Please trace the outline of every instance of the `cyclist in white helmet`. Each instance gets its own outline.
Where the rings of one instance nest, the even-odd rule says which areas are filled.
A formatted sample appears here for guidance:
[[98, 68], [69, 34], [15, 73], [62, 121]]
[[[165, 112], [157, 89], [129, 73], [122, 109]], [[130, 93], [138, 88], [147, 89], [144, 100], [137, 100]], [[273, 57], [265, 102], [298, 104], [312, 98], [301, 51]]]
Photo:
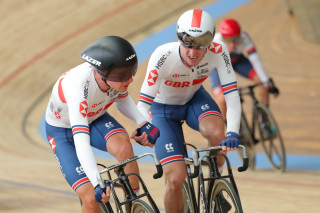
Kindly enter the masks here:
[[[127, 91], [128, 87], [132, 82], [137, 69], [138, 62], [136, 53], [132, 45], [126, 40], [117, 36], [106, 36], [92, 43], [80, 55], [85, 62], [68, 71], [60, 76], [53, 88], [46, 112], [46, 131], [48, 140], [63, 175], [69, 184], [82, 201], [82, 212], [100, 212], [99, 202], [108, 202], [110, 195], [110, 187], [105, 194], [98, 183], [97, 176], [98, 170], [91, 146], [103, 151], [107, 151], [120, 162], [134, 156], [133, 150], [126, 130], [116, 119], [106, 111], [114, 103], [120, 112], [135, 122], [140, 128], [142, 135], [137, 135], [137, 131], [132, 132], [131, 137], [143, 145], [152, 147], [159, 135], [159, 131], [140, 113]], [[126, 173], [139, 173], [137, 162], [131, 162], [125, 168]], [[139, 191], [139, 180], [132, 176], [129, 181], [135, 192]]]
[[[155, 146], [155, 152], [161, 163], [167, 181], [164, 201], [166, 212], [175, 213], [183, 211], [182, 189], [186, 174], [186, 168], [183, 153], [183, 147], [184, 139], [181, 121], [185, 121], [192, 129], [199, 131], [208, 142], [208, 146], [222, 145], [224, 153], [236, 149], [240, 143], [238, 138], [241, 108], [235, 73], [231, 65], [228, 49], [223, 42], [213, 40], [215, 32], [215, 26], [213, 18], [205, 11], [197, 9], [193, 9], [182, 14], [178, 20], [176, 30], [179, 41], [165, 44], [158, 47], [151, 56], [144, 81], [141, 90], [138, 108], [148, 119], [151, 111], [153, 124], [159, 128], [161, 135]], [[202, 86], [202, 82], [206, 80], [213, 68], [217, 68], [226, 98], [228, 112], [227, 116], [229, 120], [227, 127], [227, 132], [225, 135], [224, 123], [219, 108], [210, 95]], [[221, 169], [224, 163], [224, 158], [218, 158], [218, 164]]]
[[[258, 88], [258, 92], [260, 101], [268, 106], [269, 102], [268, 83], [269, 77], [262, 63], [258, 53], [254, 44], [249, 36], [246, 32], [242, 30], [238, 22], [234, 19], [229, 18], [222, 21], [219, 28], [219, 32], [217, 32], [215, 36], [215, 40], [223, 41], [226, 45], [230, 53], [232, 66], [237, 73], [246, 78], [247, 78], [256, 83], [263, 83]], [[222, 90], [218, 74], [216, 68], [210, 75], [210, 79], [212, 91], [214, 98], [217, 102], [225, 120], [226, 118], [226, 104]]]

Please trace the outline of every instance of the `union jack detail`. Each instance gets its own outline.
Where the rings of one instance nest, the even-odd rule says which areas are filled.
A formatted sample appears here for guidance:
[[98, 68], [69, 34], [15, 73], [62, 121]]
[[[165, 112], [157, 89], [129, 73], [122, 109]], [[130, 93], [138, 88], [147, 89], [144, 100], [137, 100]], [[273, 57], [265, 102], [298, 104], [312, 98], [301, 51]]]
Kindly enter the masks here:
[[124, 98], [128, 96], [128, 91], [126, 91], [126, 92], [118, 95], [118, 98]]
[[162, 159], [160, 162], [162, 166], [169, 163], [176, 161], [184, 161], [184, 159], [182, 155], [176, 155], [172, 156]]
[[140, 93], [139, 101], [145, 103], [149, 105], [151, 105], [154, 99], [154, 97], [147, 95], [143, 93]]
[[222, 91], [225, 96], [227, 94], [238, 90], [237, 85], [237, 83], [235, 82], [231, 82], [231, 83], [223, 85], [222, 86]]
[[111, 131], [104, 137], [105, 139], [106, 142], [112, 135], [120, 133], [126, 133], [126, 130], [122, 128], [118, 128], [120, 129], [115, 129]]
[[85, 183], [89, 182], [89, 178], [87, 177], [85, 177], [81, 179], [76, 182], [72, 185], [72, 189], [75, 191], [78, 187]]
[[73, 135], [80, 133], [84, 133], [90, 135], [90, 131], [88, 126], [80, 125], [74, 125], [76, 126], [72, 126], [72, 131]]
[[213, 115], [218, 116], [222, 118], [222, 116], [219, 112], [215, 111], [208, 111], [200, 115], [198, 119], [199, 121], [203, 118], [209, 115]]

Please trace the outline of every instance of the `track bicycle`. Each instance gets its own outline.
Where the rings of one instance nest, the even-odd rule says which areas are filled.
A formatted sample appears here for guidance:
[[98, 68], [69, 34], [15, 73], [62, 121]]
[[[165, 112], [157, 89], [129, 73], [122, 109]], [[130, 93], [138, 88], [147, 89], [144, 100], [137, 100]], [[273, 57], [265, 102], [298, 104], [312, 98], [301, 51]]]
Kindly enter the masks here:
[[[251, 169], [255, 169], [256, 159], [255, 161], [256, 154], [255, 147], [256, 149], [256, 144], [260, 143], [262, 146], [267, 158], [273, 169], [281, 172], [285, 171], [286, 167], [286, 155], [284, 143], [281, 135], [280, 130], [274, 117], [269, 107], [262, 103], [258, 101], [255, 95], [254, 89], [261, 84], [255, 84], [245, 87], [239, 88], [239, 93], [242, 106], [244, 105], [244, 96], [249, 96], [252, 101], [252, 105], [250, 113], [246, 114], [242, 107], [240, 129], [239, 133], [240, 143], [246, 146], [248, 151], [249, 159], [249, 166]], [[269, 87], [268, 92], [276, 96], [280, 93], [279, 92], [274, 83], [272, 79], [269, 79]], [[251, 116], [251, 123], [248, 122], [247, 116]]]
[[[111, 166], [107, 167], [102, 164], [97, 165], [104, 168], [98, 172], [97, 177], [99, 184], [105, 193], [106, 186], [110, 186], [110, 188], [114, 202], [115, 208], [116, 210], [112, 207], [110, 199], [107, 203], [101, 203], [101, 208], [104, 213], [111, 213], [115, 212], [122, 213], [124, 212], [129, 213], [160, 213], [160, 212], [155, 202], [149, 192], [142, 178], [139, 174], [133, 173], [126, 174], [124, 171], [126, 164], [144, 157], [149, 156], [153, 157], [153, 158], [157, 171], [153, 176], [154, 180], [160, 178], [163, 174], [162, 167], [160, 163], [155, 154], [151, 153], [143, 153], [143, 154], [136, 156], [120, 162]], [[137, 195], [133, 190], [129, 182], [129, 176], [136, 176], [138, 179], [141, 186], [140, 188], [141, 194]], [[113, 169], [117, 177], [112, 179], [110, 171]], [[140, 198], [147, 197], [148, 203]], [[103, 178], [101, 175], [105, 173], [107, 177]], [[125, 196], [121, 201], [119, 196]]]
[[[219, 152], [222, 147], [218, 146], [199, 149], [192, 145], [185, 143], [185, 159], [187, 170], [187, 177], [184, 183], [182, 192], [184, 204], [184, 212], [193, 213], [199, 213], [201, 210], [205, 213], [223, 213], [230, 212], [241, 213], [243, 212], [239, 194], [233, 174], [230, 162], [227, 156]], [[221, 175], [218, 170], [217, 157], [219, 155], [224, 157], [226, 161], [227, 173], [226, 175]], [[237, 169], [240, 173], [248, 169], [248, 160], [246, 150], [244, 146], [240, 145], [239, 148], [241, 149], [243, 158], [243, 165]], [[193, 148], [192, 153], [192, 158], [188, 158], [187, 146], [191, 146]], [[196, 193], [193, 178], [197, 178], [198, 187], [197, 194]], [[198, 154], [203, 152], [208, 153], [201, 156]], [[193, 165], [194, 171], [192, 174], [191, 168]], [[207, 170], [207, 174], [204, 173], [205, 169]]]

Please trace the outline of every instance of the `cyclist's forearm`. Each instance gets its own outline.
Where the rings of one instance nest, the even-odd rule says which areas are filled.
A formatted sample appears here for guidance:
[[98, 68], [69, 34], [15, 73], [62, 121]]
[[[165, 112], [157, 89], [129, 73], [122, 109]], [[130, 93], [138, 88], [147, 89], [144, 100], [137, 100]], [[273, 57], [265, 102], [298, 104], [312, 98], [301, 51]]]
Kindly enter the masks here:
[[234, 132], [238, 134], [239, 133], [241, 114], [241, 105], [240, 101], [239, 96], [235, 95], [229, 96], [230, 95], [226, 95], [225, 100], [226, 100], [227, 110], [227, 117], [226, 115], [227, 123], [227, 132]]
[[86, 134], [82, 134], [81, 133], [74, 135], [75, 146], [77, 155], [77, 156], [83, 169], [93, 186], [99, 185], [97, 180], [96, 175], [98, 173], [98, 169], [96, 165], [96, 162], [95, 157], [92, 150], [90, 146], [90, 136]]

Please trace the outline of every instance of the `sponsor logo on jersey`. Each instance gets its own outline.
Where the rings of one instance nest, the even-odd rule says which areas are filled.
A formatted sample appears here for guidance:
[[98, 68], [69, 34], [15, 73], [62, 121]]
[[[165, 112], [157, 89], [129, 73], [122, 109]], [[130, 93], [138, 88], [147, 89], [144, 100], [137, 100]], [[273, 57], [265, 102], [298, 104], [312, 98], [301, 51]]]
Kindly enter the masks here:
[[209, 73], [209, 71], [206, 67], [205, 69], [197, 70], [196, 74], [197, 72], [197, 75], [201, 75]]
[[59, 112], [56, 112], [54, 113], [56, 118], [59, 119], [62, 117], [60, 116]]
[[83, 59], [92, 64], [96, 65], [100, 67], [101, 66], [101, 62], [95, 59], [91, 58], [91, 57], [84, 54], [82, 56]]
[[80, 104], [80, 112], [83, 117], [86, 117], [87, 116], [88, 106], [86, 99], [84, 102], [83, 100]]
[[112, 98], [114, 96], [118, 94], [119, 92], [116, 90], [112, 88], [111, 88], [107, 91], [107, 95]]
[[158, 76], [157, 70], [151, 70], [149, 73], [147, 81], [149, 86], [151, 86], [155, 84], [157, 80]]
[[230, 70], [231, 67], [231, 63], [230, 63], [228, 55], [227, 56], [226, 52], [223, 52], [222, 55], [226, 65], [227, 71], [228, 76], [231, 72], [231, 68]]
[[208, 110], [210, 107], [208, 104], [203, 105], [201, 106], [201, 110], [204, 111]]
[[84, 97], [87, 101], [88, 97], [88, 89], [90, 81], [88, 80], [87, 80], [84, 86]]
[[59, 159], [57, 155], [58, 154], [54, 154], [59, 166], [62, 173], [64, 177], [66, 177], [65, 173], [62, 167]]
[[55, 139], [49, 136], [48, 137], [48, 141], [54, 153], [55, 153], [56, 144]]
[[187, 87], [198, 84], [202, 83], [205, 79], [207, 79], [208, 76], [206, 76], [204, 77], [199, 79], [195, 79], [191, 82], [187, 81], [180, 82], [178, 81], [174, 81], [168, 80], [164, 82], [165, 85], [177, 88], [178, 87], [180, 88]]
[[105, 111], [106, 110], [112, 105], [116, 98], [114, 98], [110, 103], [106, 104], [104, 108], [101, 108], [94, 112], [89, 112], [88, 111], [87, 116], [90, 117], [94, 116], [98, 114], [102, 111]]
[[172, 52], [173, 51], [168, 51], [166, 54], [162, 55], [158, 62], [157, 61], [157, 65], [155, 67], [158, 69], [162, 68], [161, 67], [164, 63], [168, 57]]
[[79, 176], [80, 175], [84, 174], [84, 171], [82, 166], [78, 166], [80, 167], [76, 167], [75, 169]]
[[199, 69], [208, 65], [208, 63], [204, 63], [206, 64], [199, 65], [195, 68]]
[[223, 52], [222, 51], [222, 45], [218, 43], [212, 42], [211, 43], [211, 44], [209, 48], [209, 50], [216, 54]]
[[180, 77], [191, 76], [188, 74], [173, 74], [172, 77], [176, 78]]
[[174, 151], [173, 144], [171, 143], [167, 144], [165, 144], [165, 149], [166, 147], [167, 152], [173, 152]]
[[108, 128], [109, 129], [114, 127], [114, 125], [111, 121], [106, 123], [105, 124], [106, 128]]
[[53, 112], [54, 106], [53, 102], [51, 100], [50, 103], [49, 108], [51, 112]]
[[172, 77], [177, 78], [181, 76], [178, 74], [173, 74]]

